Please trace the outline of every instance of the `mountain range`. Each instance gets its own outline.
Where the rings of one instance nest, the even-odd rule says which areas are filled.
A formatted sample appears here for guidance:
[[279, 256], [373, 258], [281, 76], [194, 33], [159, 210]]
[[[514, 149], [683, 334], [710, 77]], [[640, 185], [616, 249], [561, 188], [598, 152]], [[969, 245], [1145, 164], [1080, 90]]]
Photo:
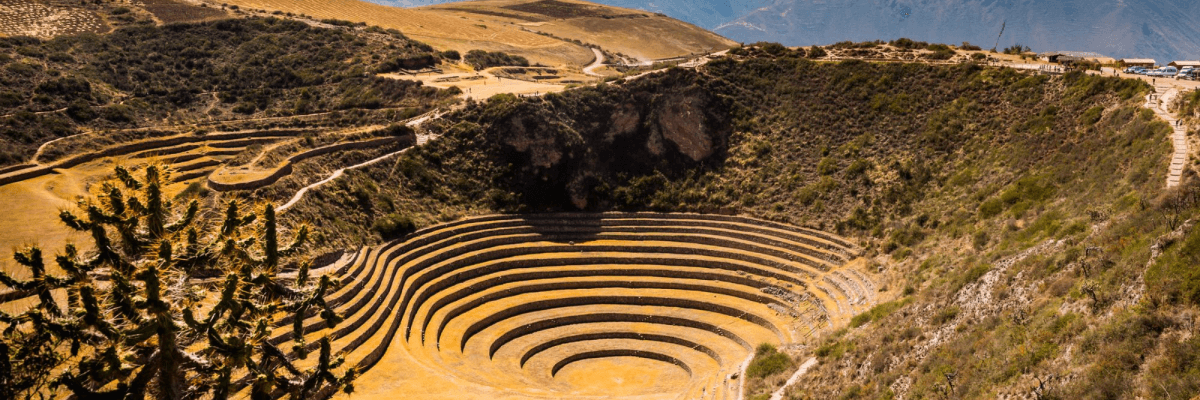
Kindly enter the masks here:
[[[1037, 51], [1091, 51], [1117, 58], [1153, 58], [1162, 64], [1181, 59], [1200, 59], [1200, 1], [1189, 0], [796, 0], [595, 0], [603, 4], [662, 13], [707, 29], [739, 42], [773, 41], [793, 46], [907, 37], [916, 40], [955, 44], [965, 41], [987, 48], [1023, 44]], [[450, 2], [445, 0], [369, 0], [376, 3], [401, 7], [412, 7]]]

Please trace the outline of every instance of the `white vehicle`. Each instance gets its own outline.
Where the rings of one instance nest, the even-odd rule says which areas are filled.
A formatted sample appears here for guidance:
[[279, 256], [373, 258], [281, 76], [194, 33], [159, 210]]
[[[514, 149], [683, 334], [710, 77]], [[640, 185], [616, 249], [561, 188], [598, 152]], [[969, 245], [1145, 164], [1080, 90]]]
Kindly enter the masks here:
[[1174, 67], [1167, 67], [1159, 68], [1147, 74], [1148, 76], [1165, 77], [1172, 77], [1179, 71]]
[[1175, 76], [1176, 79], [1180, 79], [1186, 77], [1193, 71], [1195, 71], [1195, 67], [1187, 66], [1189, 67], [1184, 67], [1181, 69], [1179, 71]]

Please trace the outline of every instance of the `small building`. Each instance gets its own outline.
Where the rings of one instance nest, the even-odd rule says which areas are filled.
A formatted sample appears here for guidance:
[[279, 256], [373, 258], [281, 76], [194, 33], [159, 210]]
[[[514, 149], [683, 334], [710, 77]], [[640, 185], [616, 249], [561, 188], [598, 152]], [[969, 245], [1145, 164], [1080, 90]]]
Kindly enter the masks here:
[[1139, 66], [1144, 67], [1150, 68], [1155, 66], [1156, 62], [1154, 59], [1125, 58], [1120, 60], [1120, 64], [1125, 67]]
[[1179, 68], [1187, 67], [1200, 68], [1200, 61], [1176, 61], [1169, 63], [1169, 66], [1173, 66]]

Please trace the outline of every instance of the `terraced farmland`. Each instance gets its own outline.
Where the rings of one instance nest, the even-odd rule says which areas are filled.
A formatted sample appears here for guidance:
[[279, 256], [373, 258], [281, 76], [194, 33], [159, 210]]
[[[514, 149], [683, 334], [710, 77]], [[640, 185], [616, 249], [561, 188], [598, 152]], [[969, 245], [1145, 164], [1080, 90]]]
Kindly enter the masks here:
[[[165, 189], [170, 196], [204, 187], [217, 191], [251, 190], [267, 186], [292, 173], [293, 167], [303, 161], [324, 160], [352, 151], [396, 151], [415, 143], [415, 135], [383, 135], [379, 133], [385, 125], [345, 128], [323, 127], [254, 129], [202, 134], [186, 133], [143, 139], [96, 149], [80, 150], [88, 147], [75, 144], [49, 143], [48, 148], [58, 145], [75, 150], [67, 153], [52, 148], [24, 164], [0, 168], [0, 195], [21, 207], [0, 217], [0, 247], [11, 248], [35, 242], [48, 247], [58, 247], [80, 239], [55, 219], [60, 209], [73, 207], [77, 197], [91, 195], [91, 189], [112, 174], [112, 166], [117, 164], [136, 169], [145, 165], [161, 165], [171, 169], [170, 184]], [[0, 265], [3, 271], [21, 277], [27, 276], [27, 270], [5, 263]], [[81, 143], [92, 139], [87, 134], [68, 139]], [[0, 309], [20, 309], [20, 305], [3, 303]], [[333, 169], [339, 166], [320, 161]], [[59, 272], [56, 266], [51, 266], [51, 272]]]
[[100, 17], [93, 12], [82, 8], [47, 4], [46, 2], [31, 0], [7, 0], [0, 4], [0, 35], [17, 36], [30, 36], [46, 38], [62, 35], [107, 31], [108, 27]]
[[[757, 343], [794, 344], [874, 303], [874, 285], [861, 269], [856, 246], [832, 234], [741, 217], [688, 214], [609, 213], [585, 214], [498, 215], [470, 218], [417, 231], [405, 240], [360, 251], [338, 267], [344, 287], [326, 298], [347, 318], [336, 330], [328, 330], [317, 315], [304, 322], [308, 344], [327, 335], [363, 374], [354, 397], [385, 397], [404, 392], [407, 398], [569, 398], [605, 395], [626, 398], [739, 399], [741, 372]], [[273, 333], [276, 344], [292, 338], [292, 321], [283, 320]]]

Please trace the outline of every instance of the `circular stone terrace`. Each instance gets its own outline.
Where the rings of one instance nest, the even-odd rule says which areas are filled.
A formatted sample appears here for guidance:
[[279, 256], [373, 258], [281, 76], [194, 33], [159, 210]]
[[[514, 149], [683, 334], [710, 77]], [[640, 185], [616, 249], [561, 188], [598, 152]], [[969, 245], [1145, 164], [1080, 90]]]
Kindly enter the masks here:
[[[786, 345], [801, 342], [814, 333], [873, 304], [874, 285], [861, 270], [859, 251], [851, 242], [830, 233], [743, 217], [691, 214], [607, 213], [585, 214], [495, 215], [471, 218], [423, 229], [400, 241], [362, 250], [335, 266], [344, 286], [326, 299], [345, 316], [345, 322], [329, 330], [315, 314], [304, 322], [307, 342], [314, 346], [325, 335], [361, 373], [353, 398], [453, 399], [472, 398], [514, 399], [617, 398], [642, 399], [739, 399], [743, 371], [756, 344]], [[272, 332], [276, 344], [292, 339], [291, 321], [285, 319]], [[316, 362], [312, 359], [296, 361], [300, 367]]]

